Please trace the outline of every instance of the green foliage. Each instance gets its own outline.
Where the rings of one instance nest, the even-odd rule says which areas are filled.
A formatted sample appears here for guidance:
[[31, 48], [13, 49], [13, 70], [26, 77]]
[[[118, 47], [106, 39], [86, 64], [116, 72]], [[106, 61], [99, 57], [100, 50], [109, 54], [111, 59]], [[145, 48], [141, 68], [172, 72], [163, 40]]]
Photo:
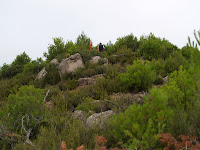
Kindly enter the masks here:
[[184, 58], [180, 52], [176, 51], [174, 52], [165, 60], [165, 64], [164, 69], [166, 73], [170, 73], [174, 71], [179, 69], [180, 66], [183, 66], [185, 69], [187, 66], [187, 62], [185, 58]]
[[[90, 40], [83, 32], [77, 39], [76, 43], [69, 41], [65, 43], [62, 38], [54, 38], [54, 44], [50, 45], [46, 54], [47, 61], [43, 62], [41, 58], [33, 61], [32, 62], [25, 52], [17, 56], [11, 65], [4, 64], [0, 70], [0, 147], [3, 149], [59, 149], [62, 141], [66, 141], [67, 147], [75, 149], [83, 143], [86, 149], [95, 149], [95, 137], [98, 135], [106, 137], [108, 141], [107, 148], [115, 146], [117, 142], [121, 142], [129, 149], [162, 149], [161, 145], [158, 140], [158, 133], [169, 132], [175, 137], [182, 134], [196, 136], [199, 142], [200, 136], [200, 120], [199, 122], [200, 108], [199, 96], [200, 90], [200, 53], [198, 47], [195, 43], [190, 41], [187, 45], [180, 50], [175, 46], [166, 40], [156, 37], [152, 33], [148, 36], [142, 36], [139, 41], [131, 34], [124, 37], [118, 38], [115, 44], [108, 42], [105, 53], [100, 53], [95, 49], [89, 50]], [[66, 58], [75, 53], [80, 53], [83, 59], [85, 67], [79, 68], [73, 73], [66, 74], [60, 79], [58, 69], [53, 63], [47, 63], [55, 57], [60, 63], [62, 59]], [[90, 110], [97, 113], [111, 109], [117, 113], [111, 122], [106, 122], [104, 128], [97, 126], [93, 128], [89, 128], [86, 124], [87, 117], [91, 114]], [[82, 87], [78, 87], [78, 79], [82, 77], [90, 77], [98, 74], [103, 74], [102, 78], [97, 79], [96, 83]], [[134, 94], [125, 92], [137, 92], [142, 90], [148, 90], [148, 95], [139, 102]], [[35, 80], [37, 74], [44, 66], [47, 72], [45, 77], [39, 81]], [[72, 113], [76, 110], [82, 110], [84, 115], [81, 119], [73, 118]], [[95, 64], [88, 62], [94, 55], [103, 57]], [[33, 88], [32, 83], [45, 89], [44, 90]], [[154, 86], [157, 88], [150, 89], [153, 84], [163, 84], [163, 86]], [[48, 90], [50, 90], [45, 102], [43, 102], [44, 97]], [[104, 66], [105, 58], [109, 59], [109, 64]], [[166, 82], [163, 82], [163, 77], [170, 77]], [[196, 33], [195, 37], [198, 44], [199, 35]], [[26, 144], [29, 139], [33, 144]], [[141, 60], [137, 60], [142, 56]], [[152, 61], [144, 60], [148, 59]]]
[[129, 49], [125, 47], [120, 48], [116, 53], [117, 55], [117, 60], [118, 62], [123, 64], [127, 63], [128, 64], [132, 64], [135, 59], [136, 61], [139, 57], [139, 53], [137, 52], [132, 52], [132, 51], [129, 47]]
[[192, 78], [188, 72], [181, 67], [180, 68], [178, 71], [174, 71], [171, 75], [170, 78], [171, 76], [170, 80], [171, 82], [175, 82], [183, 94], [183, 98], [181, 102], [179, 102], [183, 105], [185, 110], [187, 110], [189, 103], [190, 105], [195, 102], [194, 101], [196, 98], [195, 92], [195, 88], [194, 83], [196, 82], [192, 80]]
[[112, 106], [113, 107], [111, 107], [113, 111], [118, 112], [123, 112], [131, 105], [135, 102], [135, 99], [132, 97], [126, 96], [125, 94], [121, 93], [119, 94], [122, 94], [118, 97], [114, 97], [114, 99], [111, 95], [110, 99], [112, 100], [110, 100], [112, 103], [111, 102]]
[[119, 141], [123, 143], [128, 146], [129, 149], [146, 149], [155, 148], [159, 138], [158, 139], [158, 134], [163, 132], [167, 123], [168, 118], [172, 115], [172, 111], [168, 106], [167, 108], [168, 100], [167, 93], [163, 92], [165, 90], [153, 88], [155, 89], [150, 90], [150, 93], [147, 99], [143, 105], [140, 105], [135, 103], [128, 108], [124, 113], [119, 113], [119, 115], [115, 117], [114, 118], [112, 122], [112, 128], [113, 126], [112, 135], [115, 137], [116, 141]]
[[[9, 133], [16, 133], [23, 137], [29, 139], [29, 136], [34, 137], [38, 132], [37, 133], [37, 129], [45, 120], [45, 109], [43, 101], [44, 97], [43, 92], [43, 90], [34, 88], [34, 86], [23, 86], [19, 88], [18, 92], [9, 95], [8, 100], [8, 104], [6, 108], [2, 114], [1, 119], [2, 123], [4, 127], [3, 132], [5, 131]], [[13, 142], [10, 138], [10, 142]]]
[[114, 46], [115, 45], [110, 42], [112, 41], [109, 41], [106, 45], [105, 47], [106, 51], [107, 54], [110, 55], [116, 52], [116, 50]]
[[67, 50], [67, 51], [70, 55], [75, 54], [75, 50], [77, 49], [77, 45], [72, 42], [73, 41], [68, 41], [65, 46], [66, 46]]
[[43, 58], [37, 58], [37, 60], [32, 61], [26, 64], [23, 69], [23, 73], [28, 74], [36, 74], [44, 67], [44, 63], [42, 59]]
[[84, 98], [82, 102], [76, 107], [76, 110], [81, 110], [87, 113], [90, 111], [96, 111], [97, 109], [97, 104], [95, 104], [93, 99], [90, 97], [86, 97], [88, 98]]
[[131, 89], [137, 91], [143, 90], [147, 90], [151, 87], [151, 83], [153, 83], [155, 81], [156, 73], [153, 69], [152, 71], [152, 67], [149, 61], [146, 61], [145, 64], [142, 60], [138, 60], [133, 62], [133, 65], [127, 67], [127, 69], [126, 73], [121, 74], [120, 77], [120, 81]]
[[87, 37], [83, 31], [77, 38], [76, 41], [77, 49], [80, 50], [89, 50], [90, 48], [90, 40], [91, 42], [90, 38]]
[[161, 39], [156, 37], [152, 34], [148, 35], [150, 36], [142, 37], [140, 39], [140, 43], [141, 43], [139, 47], [139, 51], [144, 58], [150, 60], [154, 58], [156, 59], [160, 58], [165, 59], [174, 51], [178, 49], [177, 47], [166, 40], [165, 39]]
[[45, 77], [42, 78], [41, 84], [44, 85], [49, 84], [53, 85], [58, 84], [60, 80], [60, 76], [58, 70], [58, 69], [55, 64], [51, 63], [50, 63], [46, 65], [45, 70], [47, 71], [47, 75], [46, 73]]
[[200, 30], [196, 32], [194, 29], [194, 36], [198, 45], [200, 46]]
[[181, 51], [183, 56], [188, 60], [192, 59], [191, 58], [192, 53], [192, 49], [193, 48], [189, 47], [186, 46], [182, 48]]
[[159, 60], [153, 59], [151, 62], [152, 66], [152, 70], [155, 70], [157, 75], [157, 76], [161, 76], [165, 77], [167, 74], [164, 69], [165, 63], [166, 62], [162, 59], [157, 59]]
[[194, 29], [194, 35], [196, 42], [196, 44], [193, 40], [192, 42], [189, 36], [188, 39], [187, 47], [188, 45], [188, 47], [197, 48], [197, 44], [198, 45], [200, 46], [200, 31], [197, 31], [197, 33]]
[[13, 61], [11, 65], [4, 64], [1, 69], [0, 75], [0, 79], [5, 78], [9, 78], [13, 77], [19, 73], [23, 72], [23, 69], [25, 65], [31, 61], [31, 60], [28, 55], [24, 52], [22, 54], [18, 55], [17, 56], [15, 60]]
[[95, 99], [102, 99], [102, 100], [108, 97], [108, 95], [112, 94], [113, 93], [122, 92], [127, 90], [121, 82], [119, 82], [120, 78], [120, 73], [125, 69], [119, 65], [108, 65], [106, 68], [105, 74], [105, 78], [99, 79], [97, 80], [95, 85], [92, 85], [92, 88]]
[[6, 100], [9, 94], [11, 89], [12, 89], [11, 81], [8, 79], [4, 79], [6, 80], [0, 80], [0, 101], [2, 101]]
[[54, 111], [62, 114], [67, 112], [66, 111], [70, 110], [74, 110], [83, 100], [83, 98], [90, 97], [94, 96], [93, 95], [93, 92], [91, 88], [90, 87], [86, 87], [84, 88], [76, 89], [72, 91], [59, 92], [58, 94], [52, 97], [54, 105], [55, 105], [55, 110], [57, 111]]
[[59, 37], [56, 38], [53, 38], [54, 44], [50, 44], [48, 48], [48, 53], [45, 52], [44, 55], [47, 59], [47, 61], [50, 61], [55, 58], [58, 54], [61, 54], [67, 51], [66, 50], [65, 44], [63, 40], [63, 38]]
[[163, 77], [157, 76], [154, 82], [155, 85], [164, 84], [162, 83], [164, 82], [162, 78]]
[[12, 65], [18, 65], [23, 66], [30, 62], [31, 60], [29, 56], [24, 52], [23, 53], [19, 55], [18, 54], [16, 58], [12, 63]]
[[55, 133], [55, 129], [51, 127], [49, 128], [41, 127], [40, 132], [41, 133], [37, 136], [37, 140], [35, 144], [42, 150], [42, 149], [46, 149], [51, 150], [60, 149], [60, 143], [61, 145], [60, 137]]
[[124, 47], [125, 46], [128, 50], [129, 48], [132, 52], [136, 52], [137, 51], [139, 47], [139, 43], [137, 39], [137, 37], [136, 37], [132, 34], [125, 36], [117, 39], [117, 40], [114, 46], [115, 46], [115, 49], [118, 50]]
[[61, 90], [63, 91], [67, 90], [71, 90], [75, 89], [78, 85], [78, 81], [74, 79], [68, 79], [66, 80], [62, 80], [61, 83], [60, 81], [58, 85]]

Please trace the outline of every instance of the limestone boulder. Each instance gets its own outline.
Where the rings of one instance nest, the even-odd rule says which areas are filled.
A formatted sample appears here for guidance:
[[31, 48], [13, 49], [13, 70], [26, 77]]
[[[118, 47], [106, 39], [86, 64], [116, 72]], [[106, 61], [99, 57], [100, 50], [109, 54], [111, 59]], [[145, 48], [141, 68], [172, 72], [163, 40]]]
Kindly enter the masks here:
[[166, 82], [169, 80], [169, 77], [167, 76], [163, 78], [163, 81]]
[[53, 61], [52, 59], [50, 63], [55, 64], [58, 69], [59, 63], [57, 59], [53, 59]]
[[[36, 78], [36, 79], [41, 80], [47, 73], [46, 69], [45, 71], [45, 66], [38, 74]], [[57, 68], [59, 65], [59, 63], [57, 59], [54, 59], [49, 62], [56, 65]]]
[[43, 76], [44, 77], [47, 73], [47, 72], [44, 67], [38, 74], [36, 78], [36, 79], [41, 80]]
[[84, 67], [84, 65], [81, 55], [78, 53], [74, 55], [71, 55], [71, 56], [67, 58], [62, 60], [63, 61], [59, 64], [59, 68], [58, 66], [60, 76], [61, 76], [67, 73], [73, 73], [76, 69], [80, 67]]
[[92, 58], [88, 61], [91, 63], [98, 63], [98, 60], [102, 58], [99, 56], [95, 56], [91, 57]]
[[89, 61], [89, 62], [95, 64], [96, 62], [97, 64], [99, 60], [102, 60], [103, 65], [107, 65], [108, 63], [108, 59], [106, 58], [102, 58], [99, 56], [95, 56], [91, 57], [91, 59]]
[[115, 114], [112, 110], [109, 110], [104, 112], [98, 113], [96, 113], [87, 118], [86, 123], [86, 125], [90, 127], [94, 127], [96, 125], [100, 126], [100, 128], [103, 128], [106, 121], [108, 119]]
[[77, 110], [73, 112], [71, 117], [74, 119], [76, 119], [83, 120], [84, 118], [84, 112], [80, 110]]

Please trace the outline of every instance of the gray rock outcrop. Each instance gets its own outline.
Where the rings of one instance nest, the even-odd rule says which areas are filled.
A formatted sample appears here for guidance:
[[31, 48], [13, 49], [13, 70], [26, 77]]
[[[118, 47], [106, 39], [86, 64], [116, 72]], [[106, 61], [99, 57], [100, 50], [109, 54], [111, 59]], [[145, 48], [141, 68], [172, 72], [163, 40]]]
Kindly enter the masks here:
[[72, 118], [75, 119], [83, 120], [84, 119], [84, 115], [83, 111], [79, 110], [77, 110], [72, 113]]
[[101, 129], [102, 127], [103, 129], [106, 120], [113, 115], [114, 115], [114, 112], [110, 110], [108, 111], [103, 112], [99, 113], [96, 113], [87, 118], [86, 123], [86, 125], [90, 127], [94, 127], [95, 125], [99, 125]]
[[108, 63], [108, 59], [106, 58], [102, 58], [99, 56], [95, 56], [91, 57], [91, 59], [89, 61], [89, 62], [95, 64], [96, 62], [97, 64], [99, 60], [102, 60], [104, 65], [107, 65]]
[[[47, 73], [46, 69], [45, 71], [45, 66], [38, 74], [36, 78], [36, 79], [41, 80]], [[50, 63], [55, 64], [58, 69], [59, 63], [57, 59], [56, 59], [54, 59], [50, 61]]]
[[38, 74], [36, 78], [36, 79], [41, 80], [43, 76], [44, 77], [47, 73], [47, 72], [44, 67]]
[[60, 76], [61, 76], [67, 73], [71, 73], [75, 71], [76, 69], [80, 67], [84, 67], [83, 61], [81, 55], [78, 53], [74, 55], [71, 55], [71, 56], [67, 58], [62, 60], [62, 61], [59, 65], [59, 72]]
[[98, 60], [102, 58], [99, 56], [95, 56], [91, 57], [92, 58], [88, 61], [91, 63], [98, 63]]
[[53, 59], [53, 61], [52, 59], [50, 63], [55, 64], [58, 69], [59, 63], [57, 59]]

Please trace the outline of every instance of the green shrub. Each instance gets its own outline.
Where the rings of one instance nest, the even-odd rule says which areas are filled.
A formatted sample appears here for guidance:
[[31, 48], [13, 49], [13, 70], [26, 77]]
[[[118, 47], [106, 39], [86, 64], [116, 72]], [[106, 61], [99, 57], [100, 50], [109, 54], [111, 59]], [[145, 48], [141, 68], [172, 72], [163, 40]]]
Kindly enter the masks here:
[[0, 80], [0, 101], [5, 101], [10, 93], [11, 88], [12, 90], [11, 80], [10, 79], [6, 79], [4, 80]]
[[132, 51], [129, 47], [129, 49], [125, 46], [121, 47], [121, 48], [117, 50], [116, 55], [114, 55], [108, 56], [108, 59], [109, 63], [114, 64], [118, 63], [125, 64], [132, 64], [133, 61], [138, 59], [139, 57], [140, 59], [140, 55], [139, 52], [132, 52]]
[[97, 74], [101, 74], [105, 73], [106, 68], [107, 67], [103, 65], [99, 65], [94, 68], [96, 73]]
[[170, 80], [169, 84], [174, 82], [175, 86], [176, 84], [177, 86], [183, 94], [183, 96], [180, 102], [177, 103], [179, 103], [179, 107], [181, 107], [185, 109], [186, 111], [187, 109], [190, 105], [191, 105], [195, 104], [197, 97], [195, 87], [195, 81], [191, 79], [193, 78], [191, 76], [185, 69], [184, 71], [182, 67], [179, 67], [181, 68], [177, 71], [174, 71], [170, 76], [170, 77], [169, 81]]
[[162, 78], [163, 77], [157, 76], [154, 82], [155, 85], [164, 84], [162, 83], [164, 82]]
[[56, 133], [54, 128], [53, 127], [52, 125], [50, 128], [41, 127], [40, 129], [40, 133], [37, 137], [37, 139], [35, 143], [39, 149], [46, 149], [51, 150], [60, 149], [60, 146], [62, 141], [61, 141], [59, 136]]
[[105, 71], [105, 78], [101, 79], [97, 79], [96, 84], [94, 85], [92, 85], [92, 89], [95, 99], [103, 99], [107, 98], [107, 96], [113, 93], [119, 92], [126, 91], [126, 87], [123, 86], [121, 82], [119, 82], [120, 78], [119, 76], [120, 74], [124, 69], [124, 68], [117, 64], [118, 65], [107, 65]]
[[48, 53], [45, 52], [44, 55], [47, 59], [47, 61], [51, 61], [53, 59], [58, 55], [63, 53], [67, 51], [66, 50], [65, 44], [63, 40], [63, 38], [59, 37], [55, 38], [53, 38], [54, 44], [50, 44], [48, 48]]
[[82, 57], [84, 63], [88, 62], [91, 58], [93, 56], [103, 56], [103, 54], [99, 52], [97, 51], [99, 50], [91, 50], [87, 49], [89, 50], [76, 50], [75, 53], [79, 53]]
[[37, 74], [41, 71], [44, 66], [44, 63], [42, 59], [41, 58], [37, 58], [39, 59], [30, 62], [25, 65], [23, 69], [23, 73], [27, 75], [32, 74]]
[[124, 64], [124, 63], [131, 64], [132, 64], [133, 61], [138, 59], [139, 54], [138, 56], [136, 51], [134, 54], [130, 48], [129, 49], [125, 46], [123, 47], [122, 47], [118, 50], [116, 54], [117, 54], [117, 56], [118, 62]]
[[117, 40], [114, 46], [116, 50], [118, 50], [125, 46], [128, 48], [126, 49], [131, 49], [132, 52], [136, 52], [137, 51], [139, 47], [139, 43], [137, 39], [137, 37], [136, 37], [132, 34], [125, 36], [117, 39]]
[[95, 69], [86, 69], [88, 70], [84, 70], [81, 75], [81, 77], [90, 77], [95, 75], [96, 73]]
[[84, 50], [89, 50], [90, 48], [90, 40], [91, 42], [90, 38], [87, 37], [83, 31], [78, 37], [77, 36], [76, 43], [77, 49], [81, 51]]
[[19, 73], [21, 73], [23, 70], [23, 66], [17, 64], [13, 64], [12, 66], [12, 64], [10, 65], [4, 64], [1, 69], [1, 74], [0, 79], [12, 78], [13, 77]]
[[47, 75], [46, 73], [45, 77], [43, 77], [41, 83], [43, 82], [44, 85], [49, 84], [53, 85], [58, 84], [60, 80], [60, 76], [58, 70], [58, 69], [55, 64], [51, 63], [50, 63], [46, 65], [45, 70], [47, 71]]
[[49, 92], [47, 91], [50, 90], [47, 97], [46, 101], [52, 100], [54, 96], [55, 97], [60, 93], [58, 92], [62, 92], [61, 91], [58, 86], [54, 85], [46, 85], [44, 89], [44, 93], [45, 93]]
[[157, 59], [159, 60], [154, 59], [153, 58], [151, 62], [152, 66], [152, 69], [155, 70], [157, 75], [160, 76], [165, 77], [167, 74], [165, 71], [164, 67], [165, 63], [166, 62], [162, 59]]
[[54, 58], [57, 59], [59, 63], [63, 61], [62, 60], [67, 58], [67, 52], [63, 52], [65, 53], [59, 54]]
[[133, 104], [134, 101], [135, 103], [135, 99], [122, 94], [120, 97], [112, 99], [111, 97], [112, 110], [116, 112], [124, 112], [129, 106]]
[[182, 55], [188, 60], [192, 59], [191, 58], [192, 53], [192, 49], [193, 48], [189, 47], [186, 46], [182, 48], [181, 51]]
[[78, 85], [78, 81], [74, 79], [67, 79], [69, 80], [64, 80], [60, 81], [58, 85], [60, 89], [60, 90], [64, 91], [67, 90], [71, 90], [75, 89]]
[[109, 56], [115, 53], [116, 51], [115, 46], [114, 48], [114, 44], [110, 43], [112, 42], [110, 40], [109, 43], [106, 44], [105, 47], [106, 52]]
[[113, 130], [112, 129], [112, 134], [116, 140], [121, 142], [125, 144], [126, 145], [128, 149], [152, 149], [157, 148], [159, 141], [158, 142], [159, 139], [158, 134], [164, 132], [165, 126], [167, 124], [168, 118], [172, 115], [172, 111], [168, 106], [167, 108], [168, 103], [168, 99], [167, 94], [161, 89], [157, 89], [155, 88], [151, 90], [149, 95], [147, 99], [143, 105], [140, 105], [135, 103], [128, 108], [124, 113], [119, 113], [119, 115], [113, 118], [112, 124]]
[[176, 51], [172, 53], [165, 61], [165, 63], [164, 68], [165, 72], [170, 73], [174, 71], [179, 69], [180, 66], [183, 66], [185, 69], [187, 66], [187, 62], [185, 58], [184, 58], [180, 52]]
[[[3, 125], [3, 132], [14, 133], [20, 135], [22, 139], [26, 137], [28, 139], [34, 137], [38, 132], [39, 127], [45, 122], [45, 119], [46, 115], [43, 100], [44, 99], [43, 90], [34, 88], [34, 86], [22, 86], [16, 94], [10, 94], [8, 98], [8, 104], [4, 112], [0, 112], [1, 116], [1, 120]], [[9, 142], [13, 142], [10, 138]]]
[[160, 58], [165, 59], [174, 51], [178, 49], [177, 47], [166, 40], [165, 39], [161, 39], [156, 37], [152, 34], [151, 34], [148, 36], [144, 37], [144, 36], [140, 38], [140, 42], [139, 51], [144, 58], [150, 60], [154, 58], [156, 59]]
[[152, 67], [149, 61], [146, 61], [145, 64], [142, 60], [138, 60], [133, 62], [133, 65], [127, 67], [127, 72], [120, 75], [120, 80], [125, 86], [129, 87], [129, 89], [137, 91], [143, 90], [147, 90], [151, 87], [151, 83], [153, 83], [155, 81], [156, 73], [153, 69], [152, 71]]
[[[56, 102], [57, 101], [61, 101], [58, 103], [60, 103], [66, 107], [66, 109], [70, 110], [74, 110], [78, 105], [79, 104], [83, 101], [84, 98], [89, 97], [93, 97], [93, 92], [91, 87], [89, 85], [88, 87], [77, 89], [72, 91], [68, 91], [61, 93], [60, 94], [60, 95], [55, 97], [54, 100], [55, 104]], [[58, 109], [60, 109], [59, 106]], [[62, 104], [63, 103], [65, 104]]]
[[86, 97], [88, 98], [84, 98], [82, 102], [76, 107], [76, 110], [81, 110], [87, 113], [90, 111], [96, 111], [97, 107], [98, 106], [94, 104], [94, 100], [90, 97]]

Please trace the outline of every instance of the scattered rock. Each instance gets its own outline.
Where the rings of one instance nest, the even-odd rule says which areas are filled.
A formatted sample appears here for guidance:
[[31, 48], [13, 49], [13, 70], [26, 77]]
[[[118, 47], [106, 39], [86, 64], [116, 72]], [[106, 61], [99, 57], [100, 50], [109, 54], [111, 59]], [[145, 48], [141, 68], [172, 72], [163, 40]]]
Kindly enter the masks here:
[[108, 63], [108, 59], [106, 58], [102, 58], [99, 56], [95, 56], [91, 57], [91, 59], [89, 61], [89, 62], [95, 64], [96, 62], [97, 64], [99, 60], [102, 60], [102, 64], [105, 65], [109, 64]]
[[95, 56], [91, 57], [92, 58], [88, 61], [91, 63], [98, 63], [98, 60], [102, 58], [99, 56]]
[[169, 78], [167, 77], [169, 76], [167, 76], [162, 79], [164, 80], [162, 81], [167, 82]]
[[99, 104], [100, 102], [100, 100], [95, 100], [94, 99], [93, 104]]
[[113, 115], [114, 115], [114, 112], [110, 110], [109, 111], [98, 113], [96, 113], [87, 118], [86, 123], [89, 127], [94, 127], [92, 126], [99, 125], [101, 129], [102, 128], [103, 128], [104, 125], [106, 120]]
[[41, 80], [43, 76], [44, 77], [47, 73], [45, 69], [44, 67], [38, 74], [36, 78], [36, 79]]
[[83, 111], [79, 110], [77, 110], [73, 112], [72, 117], [74, 119], [78, 119], [83, 120], [84, 116], [84, 115]]
[[52, 59], [50, 63], [55, 64], [58, 69], [59, 63], [57, 59], [53, 59], [53, 61]]
[[103, 74], [99, 74], [101, 75], [96, 75], [91, 77], [81, 78], [79, 78], [78, 83], [79, 86], [83, 86], [90, 85], [96, 83], [96, 80], [100, 78], [103, 78], [104, 77]]
[[75, 71], [76, 69], [80, 67], [84, 67], [83, 61], [81, 55], [78, 53], [74, 55], [71, 55], [71, 56], [67, 58], [62, 60], [62, 61], [59, 65], [59, 72], [60, 76], [61, 76], [67, 73], [71, 73]]
[[46, 105], [48, 109], [52, 110], [53, 106], [53, 103], [51, 101], [47, 101], [49, 102], [46, 102]]

